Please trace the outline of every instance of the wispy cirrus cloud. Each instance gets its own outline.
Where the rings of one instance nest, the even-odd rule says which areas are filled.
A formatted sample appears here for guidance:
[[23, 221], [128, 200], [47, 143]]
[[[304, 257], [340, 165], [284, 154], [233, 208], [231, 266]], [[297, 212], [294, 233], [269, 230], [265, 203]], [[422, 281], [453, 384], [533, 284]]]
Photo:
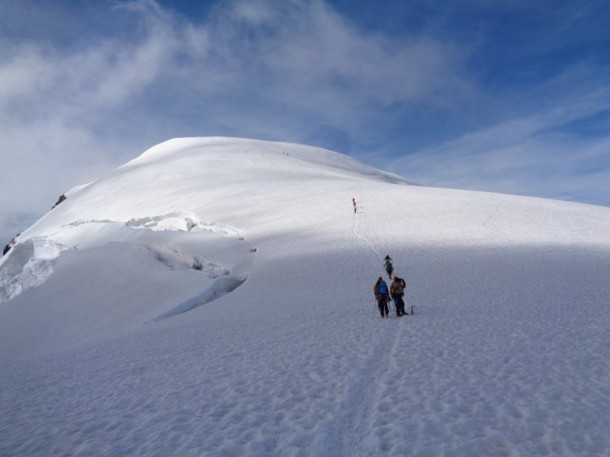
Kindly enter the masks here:
[[[409, 155], [393, 161], [389, 166], [414, 179], [429, 184], [466, 189], [548, 197], [610, 205], [610, 134], [601, 127], [610, 121], [610, 92], [600, 80], [582, 88], [569, 88], [554, 81], [545, 88], [551, 92], [535, 99], [540, 106], [537, 112], [528, 111], [482, 129], [466, 134], [459, 138]], [[592, 128], [598, 122], [601, 128], [594, 134], [584, 136], [571, 125], [585, 122]], [[561, 104], [552, 103], [557, 90], [563, 91]], [[564, 74], [560, 79], [567, 81], [572, 80]]]

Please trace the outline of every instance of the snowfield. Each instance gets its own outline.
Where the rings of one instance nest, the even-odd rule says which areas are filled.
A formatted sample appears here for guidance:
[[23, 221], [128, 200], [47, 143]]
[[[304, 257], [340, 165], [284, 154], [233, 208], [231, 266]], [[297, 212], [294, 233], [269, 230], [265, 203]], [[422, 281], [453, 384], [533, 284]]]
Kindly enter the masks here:
[[[398, 176], [368, 167], [344, 155], [308, 146], [229, 138], [176, 139], [158, 145], [104, 178], [66, 193], [68, 199], [17, 238], [17, 245], [0, 260], [0, 456], [330, 456], [505, 457], [610, 456], [610, 209], [550, 200], [418, 186]], [[407, 280], [406, 307], [413, 315], [380, 319], [372, 291], [387, 253], [394, 259], [395, 272]]]

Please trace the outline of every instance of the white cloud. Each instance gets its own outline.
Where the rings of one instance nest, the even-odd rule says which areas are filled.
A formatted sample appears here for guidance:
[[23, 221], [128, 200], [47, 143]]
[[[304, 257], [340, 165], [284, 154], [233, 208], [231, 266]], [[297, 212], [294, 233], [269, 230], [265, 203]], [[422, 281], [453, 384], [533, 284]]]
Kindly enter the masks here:
[[171, 92], [176, 98], [167, 113], [146, 112], [147, 117], [180, 116], [181, 102], [192, 103], [195, 97], [206, 109], [199, 114], [207, 121], [212, 111], [219, 110], [238, 115], [244, 111], [272, 119], [279, 110], [299, 112], [299, 118], [329, 123], [347, 131], [360, 128], [377, 109], [397, 104], [434, 104], [436, 99], [456, 99], [455, 86], [468, 87], [456, 68], [455, 50], [445, 44], [425, 38], [408, 41], [396, 41], [363, 33], [321, 1], [276, 3], [267, 1], [244, 1], [226, 2], [203, 23], [195, 23], [174, 16], [151, 0], [124, 3], [122, 10], [140, 15], [141, 20], [139, 32], [118, 38], [107, 36], [81, 49], [53, 49], [43, 44], [13, 45], [13, 58], [0, 65], [0, 103], [11, 101], [28, 117], [51, 116], [74, 120], [91, 128], [106, 115], [116, 114], [126, 105], [135, 104], [141, 96], [151, 101]]
[[10, 57], [0, 68], [0, 109], [8, 109], [8, 105], [12, 102], [23, 98], [27, 98], [34, 92], [40, 91], [45, 80], [45, 75], [50, 73], [51, 69], [48, 64], [40, 54], [39, 50], [31, 46], [23, 46], [15, 55]]
[[560, 107], [556, 106], [548, 110], [503, 122], [440, 145], [393, 161], [389, 167], [417, 181], [424, 183], [446, 187], [540, 196], [608, 204], [610, 200], [599, 195], [599, 189], [607, 188], [610, 181], [610, 134], [586, 138], [562, 131], [562, 127], [576, 121], [593, 117], [610, 110], [610, 97], [597, 90]]
[[409, 105], [434, 104], [441, 99], [460, 99], [455, 86], [467, 87], [466, 82], [459, 77], [456, 50], [448, 44], [426, 38], [391, 40], [382, 36], [365, 33], [322, 2], [301, 3], [295, 12], [277, 17], [266, 16], [269, 21], [260, 31], [254, 52], [263, 62], [256, 62], [273, 78], [274, 84], [267, 87], [269, 97], [327, 116], [328, 120], [349, 129], [349, 123], [365, 121], [372, 111], [395, 104]]

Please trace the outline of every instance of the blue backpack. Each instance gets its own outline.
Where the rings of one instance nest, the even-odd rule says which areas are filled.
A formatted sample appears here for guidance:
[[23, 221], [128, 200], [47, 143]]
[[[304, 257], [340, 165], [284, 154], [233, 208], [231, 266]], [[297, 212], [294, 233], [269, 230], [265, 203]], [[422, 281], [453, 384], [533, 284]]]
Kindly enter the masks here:
[[382, 281], [379, 285], [379, 286], [378, 290], [380, 295], [387, 295], [388, 293], [388, 289], [387, 285], [385, 281]]

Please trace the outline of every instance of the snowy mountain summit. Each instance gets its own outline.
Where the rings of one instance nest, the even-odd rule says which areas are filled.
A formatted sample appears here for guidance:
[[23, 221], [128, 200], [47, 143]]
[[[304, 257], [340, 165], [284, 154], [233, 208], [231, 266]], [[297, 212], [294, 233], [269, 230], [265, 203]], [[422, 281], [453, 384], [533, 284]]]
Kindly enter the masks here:
[[[301, 145], [229, 138], [188, 138], [161, 143], [104, 178], [66, 193], [67, 199], [22, 234], [0, 264], [0, 455], [182, 456], [610, 456], [610, 362], [610, 209], [542, 199], [424, 187], [331, 151]], [[387, 254], [392, 257], [396, 274], [406, 279], [407, 316], [380, 319], [372, 289]]]

